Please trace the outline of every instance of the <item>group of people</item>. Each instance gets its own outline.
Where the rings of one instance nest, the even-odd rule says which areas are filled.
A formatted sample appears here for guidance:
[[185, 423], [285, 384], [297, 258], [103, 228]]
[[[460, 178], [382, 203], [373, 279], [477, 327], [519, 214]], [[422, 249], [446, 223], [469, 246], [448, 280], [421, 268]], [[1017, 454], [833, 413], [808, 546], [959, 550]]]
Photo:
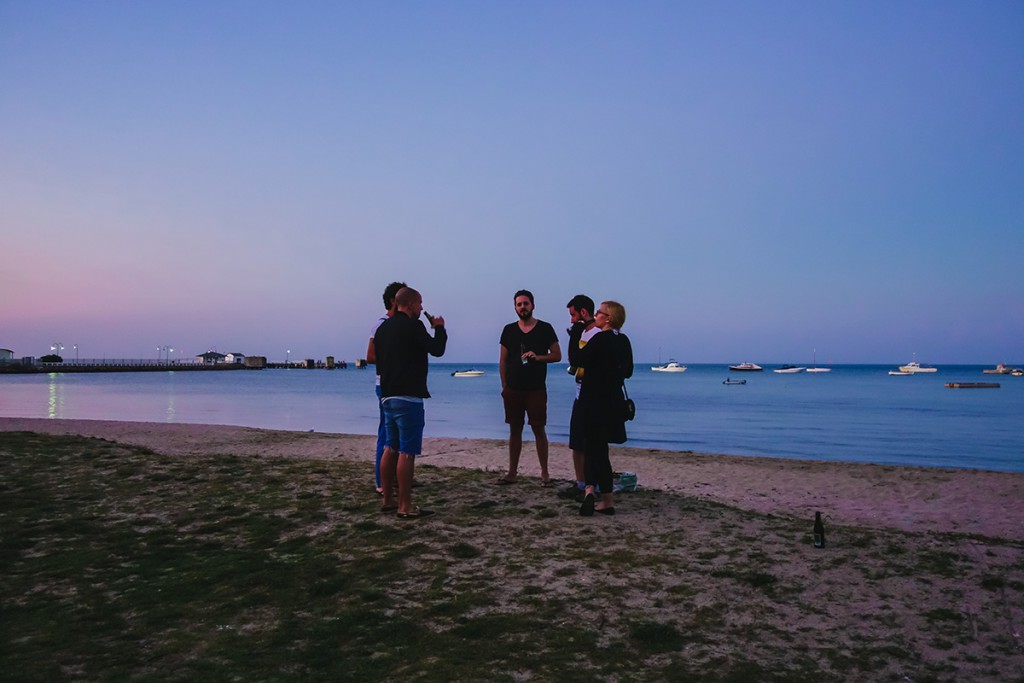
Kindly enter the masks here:
[[[421, 452], [425, 418], [423, 400], [430, 397], [427, 387], [428, 355], [442, 357], [448, 340], [443, 317], [434, 317], [424, 312], [420, 293], [400, 282], [389, 283], [383, 296], [386, 314], [377, 321], [368, 345], [366, 361], [377, 365], [377, 392], [380, 414], [375, 462], [376, 486], [384, 512], [395, 511], [399, 519], [417, 519], [433, 513], [412, 504], [415, 459]], [[567, 303], [571, 326], [567, 329], [569, 372], [575, 376], [576, 388], [569, 429], [575, 480], [559, 494], [578, 499], [582, 516], [615, 514], [609, 444], [626, 442], [623, 396], [624, 380], [633, 374], [633, 358], [629, 338], [620, 332], [626, 317], [625, 308], [616, 301], [603, 301], [597, 309], [592, 298], [579, 294]], [[505, 419], [509, 427], [509, 467], [495, 484], [510, 485], [517, 481], [524, 426], [529, 424], [534, 434], [543, 486], [554, 486], [548, 470], [546, 366], [563, 360], [558, 338], [551, 324], [533, 317], [535, 304], [532, 292], [520, 289], [513, 298], [517, 320], [505, 326], [501, 333], [499, 363]], [[418, 321], [422, 313], [434, 334]]]

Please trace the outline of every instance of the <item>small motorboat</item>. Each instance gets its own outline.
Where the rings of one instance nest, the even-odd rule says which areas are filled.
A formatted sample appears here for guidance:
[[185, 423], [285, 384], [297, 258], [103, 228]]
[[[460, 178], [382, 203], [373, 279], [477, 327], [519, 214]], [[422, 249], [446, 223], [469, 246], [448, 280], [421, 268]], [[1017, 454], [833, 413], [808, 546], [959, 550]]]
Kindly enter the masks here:
[[1013, 374], [1014, 369], [1009, 367], [1003, 363], [999, 363], [994, 369], [984, 369], [982, 374]]
[[909, 374], [926, 373], [933, 373], [937, 372], [937, 368], [923, 366], [915, 360], [905, 365], [899, 367], [900, 370]]
[[655, 372], [682, 373], [686, 371], [687, 367], [682, 365], [674, 360], [670, 360], [667, 364], [658, 366], [652, 366], [651, 370]]
[[914, 374], [914, 373], [900, 369], [901, 370], [890, 370], [887, 374], [894, 376], [905, 376]]
[[804, 371], [807, 368], [790, 365], [784, 365], [779, 368], [773, 370], [774, 373], [783, 374], [794, 374], [799, 373]]
[[756, 364], [748, 362], [745, 362], [740, 364], [728, 366], [730, 370], [735, 371], [763, 371], [762, 367]]
[[485, 375], [484, 371], [475, 369], [467, 369], [465, 370], [458, 370], [451, 373], [451, 376], [456, 377], [479, 377]]
[[1011, 375], [1017, 377], [1024, 376], [1024, 369], [1016, 368], [1015, 368], [1011, 371]]
[[740, 380], [728, 378], [721, 382], [725, 385], [745, 385], [747, 381], [745, 380]]

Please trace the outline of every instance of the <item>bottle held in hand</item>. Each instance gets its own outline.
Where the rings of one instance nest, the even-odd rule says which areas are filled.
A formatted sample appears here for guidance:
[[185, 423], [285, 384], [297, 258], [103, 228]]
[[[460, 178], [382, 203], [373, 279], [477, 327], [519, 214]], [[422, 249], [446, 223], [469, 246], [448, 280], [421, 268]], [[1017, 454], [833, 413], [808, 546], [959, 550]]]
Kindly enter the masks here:
[[821, 512], [815, 512], [815, 519], [813, 527], [813, 544], [815, 548], [825, 548], [825, 534], [824, 527], [821, 515]]
[[525, 345], [526, 344], [520, 344], [521, 359], [521, 363], [525, 365], [530, 361], [526, 356], [527, 351]]

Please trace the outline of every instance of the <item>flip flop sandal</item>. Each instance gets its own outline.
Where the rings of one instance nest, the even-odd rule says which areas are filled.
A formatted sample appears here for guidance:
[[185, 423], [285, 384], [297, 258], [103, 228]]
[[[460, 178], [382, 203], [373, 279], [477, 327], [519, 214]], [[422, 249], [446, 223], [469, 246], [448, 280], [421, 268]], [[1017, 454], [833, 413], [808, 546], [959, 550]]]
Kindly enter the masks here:
[[579, 510], [579, 514], [582, 516], [593, 516], [595, 509], [596, 500], [594, 495], [587, 493]]
[[411, 512], [406, 513], [398, 512], [397, 517], [404, 520], [411, 519], [416, 519], [429, 516], [434, 514], [434, 512], [430, 510], [425, 510], [417, 507]]
[[511, 485], [516, 483], [516, 480], [511, 480], [505, 477], [501, 477], [495, 481], [495, 485]]

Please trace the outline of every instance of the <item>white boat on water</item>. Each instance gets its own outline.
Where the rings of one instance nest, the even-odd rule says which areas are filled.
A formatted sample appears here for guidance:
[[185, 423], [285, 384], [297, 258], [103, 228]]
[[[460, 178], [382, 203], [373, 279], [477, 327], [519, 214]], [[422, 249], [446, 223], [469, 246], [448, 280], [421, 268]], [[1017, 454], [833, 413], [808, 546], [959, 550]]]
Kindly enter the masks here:
[[682, 373], [686, 371], [687, 367], [682, 365], [674, 360], [670, 360], [666, 365], [652, 366], [651, 370], [655, 372]]
[[756, 364], [748, 362], [745, 362], [740, 364], [728, 366], [729, 370], [736, 371], [763, 371], [762, 367]]
[[813, 355], [812, 367], [806, 369], [806, 372], [811, 373], [826, 373], [831, 371], [831, 368], [818, 368], [816, 364], [816, 348], [812, 351]]
[[982, 374], [1013, 374], [1014, 369], [1000, 362], [994, 369], [984, 369]]
[[779, 368], [773, 369], [773, 373], [784, 374], [794, 374], [804, 372], [807, 368], [790, 365], [784, 365]]
[[937, 372], [937, 369], [933, 367], [925, 367], [915, 360], [903, 366], [899, 366], [899, 370], [908, 374], [927, 373], [932, 373]]
[[458, 370], [451, 373], [451, 376], [456, 377], [479, 377], [485, 375], [484, 371], [473, 369], [468, 369], [466, 370]]

